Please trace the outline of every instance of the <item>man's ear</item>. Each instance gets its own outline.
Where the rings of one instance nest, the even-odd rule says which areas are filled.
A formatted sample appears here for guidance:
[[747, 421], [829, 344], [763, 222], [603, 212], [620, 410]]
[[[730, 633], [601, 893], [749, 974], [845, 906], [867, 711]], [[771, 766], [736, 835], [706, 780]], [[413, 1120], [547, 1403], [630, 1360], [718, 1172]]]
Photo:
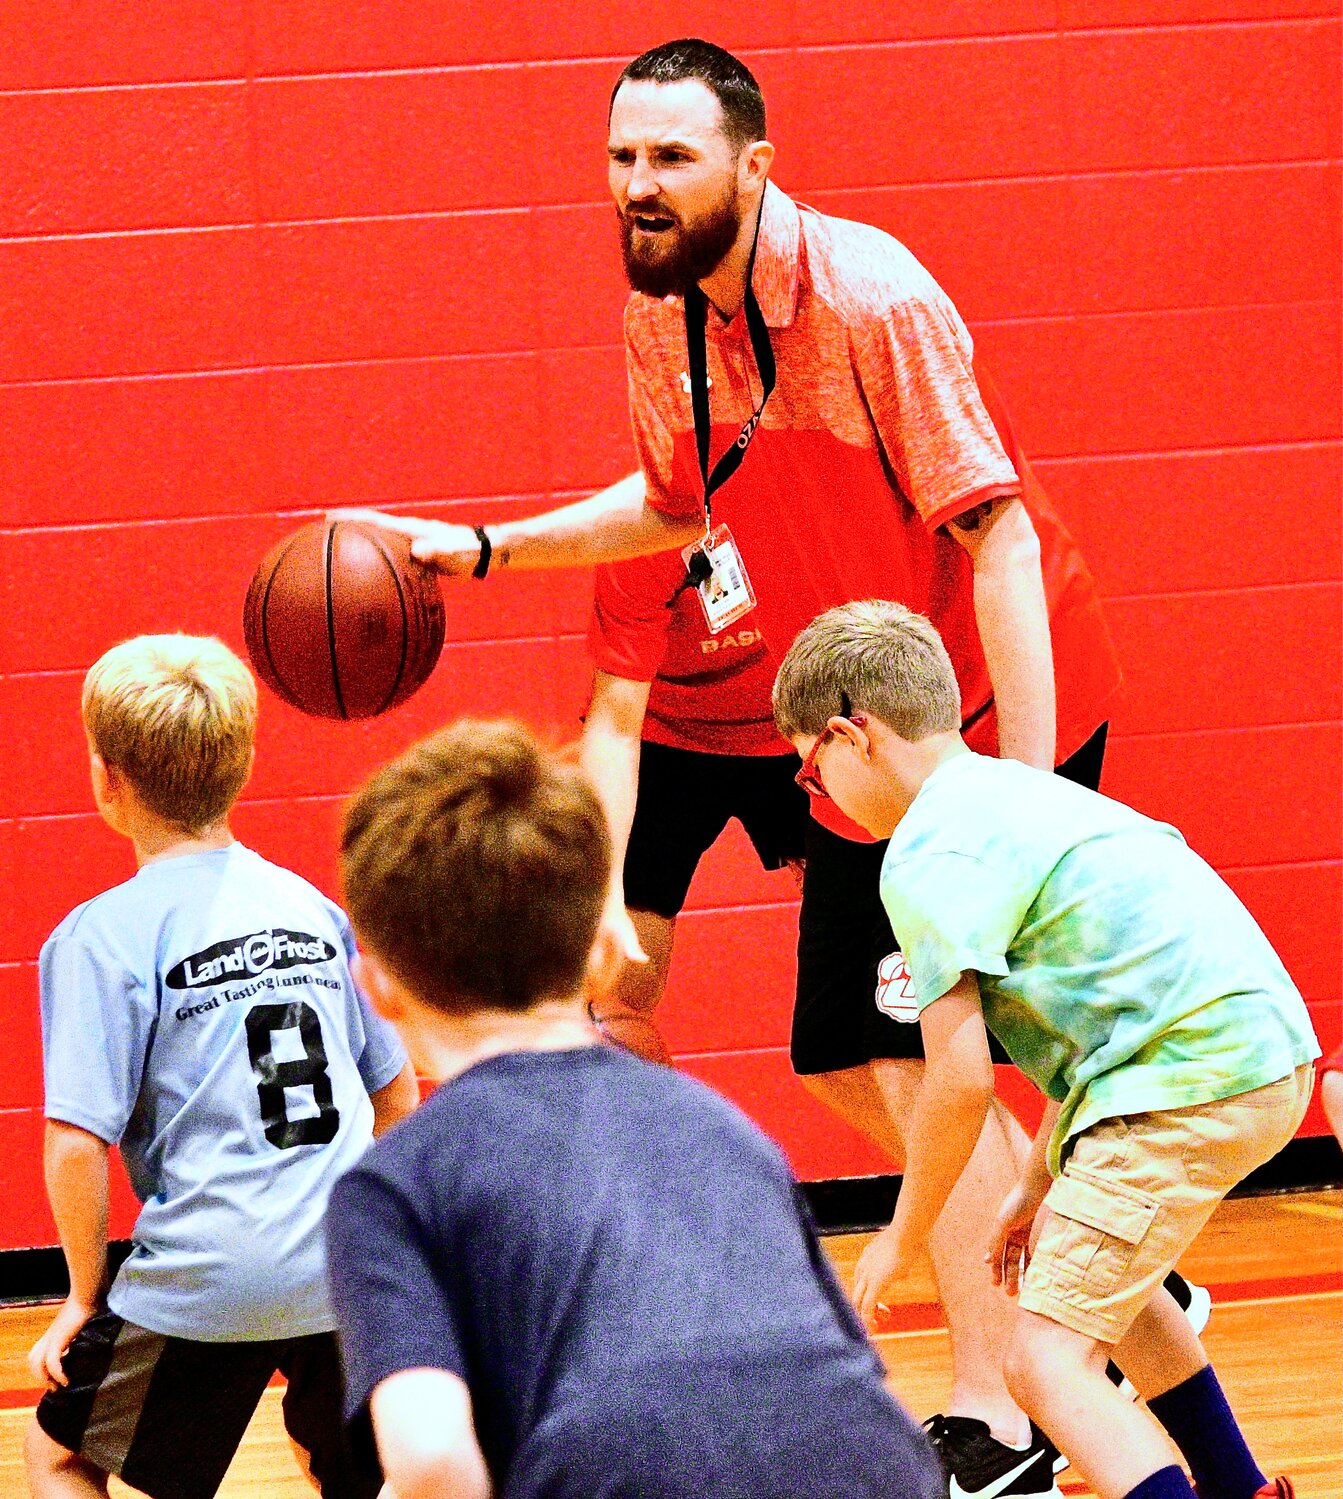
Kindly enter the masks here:
[[359, 951], [351, 963], [351, 972], [358, 987], [366, 995], [376, 1012], [385, 1019], [394, 1024], [406, 1015], [406, 1007], [401, 986], [373, 953]]
[[769, 176], [775, 154], [775, 147], [767, 139], [750, 143], [742, 148], [738, 166], [740, 188], [762, 187]]

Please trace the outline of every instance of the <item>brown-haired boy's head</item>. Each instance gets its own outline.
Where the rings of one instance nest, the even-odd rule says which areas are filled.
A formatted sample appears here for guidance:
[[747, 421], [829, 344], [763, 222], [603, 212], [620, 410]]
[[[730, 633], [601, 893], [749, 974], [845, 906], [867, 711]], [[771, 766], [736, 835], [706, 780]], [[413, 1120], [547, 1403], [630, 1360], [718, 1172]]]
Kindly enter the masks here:
[[579, 991], [588, 965], [606, 893], [610, 850], [606, 820], [595, 793], [580, 770], [543, 751], [529, 731], [517, 723], [464, 721], [428, 737], [375, 775], [348, 806], [343, 833], [341, 864], [346, 903], [360, 941], [405, 988], [427, 1005], [456, 1016], [482, 1009], [520, 1010]]

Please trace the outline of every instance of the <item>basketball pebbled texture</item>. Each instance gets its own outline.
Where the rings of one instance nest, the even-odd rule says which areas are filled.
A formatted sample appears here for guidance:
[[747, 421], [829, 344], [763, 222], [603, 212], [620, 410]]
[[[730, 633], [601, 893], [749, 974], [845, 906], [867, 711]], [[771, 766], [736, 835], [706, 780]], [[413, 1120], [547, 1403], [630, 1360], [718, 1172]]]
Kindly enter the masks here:
[[277, 544], [262, 561], [251, 582], [244, 607], [244, 631], [251, 660], [259, 676], [282, 699], [311, 716], [346, 720], [376, 716], [404, 702], [427, 680], [442, 653], [445, 627], [444, 608], [435, 573], [410, 555], [410, 538], [363, 522], [338, 520], [312, 522]]

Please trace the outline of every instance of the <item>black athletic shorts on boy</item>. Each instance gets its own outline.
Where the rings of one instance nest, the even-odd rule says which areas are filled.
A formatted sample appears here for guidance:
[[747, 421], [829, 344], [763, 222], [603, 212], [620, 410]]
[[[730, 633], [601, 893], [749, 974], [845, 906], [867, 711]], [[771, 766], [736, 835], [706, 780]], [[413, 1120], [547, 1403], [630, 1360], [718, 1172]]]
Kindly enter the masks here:
[[779, 869], [790, 860], [803, 858], [809, 815], [807, 795], [794, 781], [801, 762], [795, 754], [752, 756], [691, 751], [644, 741], [642, 745], [637, 800], [624, 867], [626, 906], [674, 919], [680, 913], [699, 860], [718, 838], [732, 817], [739, 818], [766, 870]]
[[68, 1385], [45, 1394], [36, 1409], [36, 1422], [52, 1440], [155, 1499], [209, 1499], [216, 1493], [268, 1382], [278, 1369], [289, 1381], [281, 1405], [286, 1431], [307, 1453], [323, 1499], [376, 1499], [383, 1483], [369, 1432], [363, 1442], [349, 1436], [342, 1420], [343, 1376], [336, 1335], [329, 1333], [272, 1341], [212, 1343], [159, 1335], [105, 1311], [80, 1329], [63, 1357]]
[[[896, 1019], [877, 1006], [879, 965], [898, 947], [880, 899], [879, 878], [887, 842], [859, 843], [836, 835], [812, 820], [808, 825], [798, 947], [797, 989], [790, 1048], [793, 1070], [801, 1076], [848, 1069], [879, 1058], [920, 1059], [924, 1056], [921, 1030], [916, 1018]], [[1057, 774], [1094, 790], [1098, 789], [1108, 727], [1106, 723], [1070, 758], [1055, 769]], [[990, 1055], [996, 1064], [1010, 1061], [995, 1038], [990, 1035]]]

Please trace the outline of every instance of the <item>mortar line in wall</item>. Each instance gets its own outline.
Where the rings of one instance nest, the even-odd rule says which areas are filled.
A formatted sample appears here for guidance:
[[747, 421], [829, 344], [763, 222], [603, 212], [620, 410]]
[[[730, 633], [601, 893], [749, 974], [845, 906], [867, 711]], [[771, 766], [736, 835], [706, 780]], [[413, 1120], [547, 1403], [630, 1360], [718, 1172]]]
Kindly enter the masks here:
[[[97, 229], [44, 231], [28, 234], [0, 235], [0, 245], [84, 241], [258, 229], [275, 229], [517, 216], [539, 212], [563, 212], [606, 209], [609, 200], [595, 198], [530, 204], [490, 203], [441, 208], [306, 217], [241, 219], [215, 223], [175, 223]], [[883, 194], [967, 187], [1004, 186], [1115, 180], [1338, 166], [1340, 157], [1326, 155], [1294, 158], [1269, 158], [1246, 161], [1166, 164], [1146, 167], [1133, 166], [978, 177], [912, 180], [797, 189], [801, 200], [834, 198], [859, 193]], [[255, 80], [238, 80], [246, 86]]]
[[1063, 454], [1044, 456], [1031, 455], [1032, 466], [1038, 469], [1053, 464], [1083, 461], [1117, 461], [1175, 456], [1214, 456], [1243, 452], [1272, 452], [1294, 450], [1331, 449], [1343, 445], [1343, 435], [1325, 438], [1302, 439], [1193, 447], [1096, 453]]
[[[1135, 307], [1112, 311], [1082, 311], [989, 318], [971, 316], [966, 319], [971, 329], [1129, 320], [1289, 311], [1316, 308], [1335, 309], [1336, 300], [1325, 296], [1281, 301], [1154, 307]], [[65, 375], [0, 381], [0, 390], [58, 384], [127, 383], [135, 379], [240, 375], [298, 368], [316, 368], [343, 365], [406, 363], [447, 356], [402, 353], [376, 356], [372, 358], [301, 362], [269, 365], [250, 364], [214, 366], [207, 369], [150, 370], [98, 375]], [[502, 357], [510, 354], [538, 356], [616, 349], [614, 344], [463, 351], [454, 357]]]
[[[186, 523], [234, 523], [319, 517], [332, 508], [359, 508], [367, 505], [335, 507], [306, 502], [261, 510], [189, 512], [180, 515], [104, 517], [93, 520], [52, 524], [37, 523], [0, 525], [0, 536], [39, 533], [59, 534], [174, 526]], [[378, 497], [374, 508], [386, 510], [410, 506], [419, 508], [445, 506], [464, 508], [490, 506], [505, 502], [526, 502], [586, 498], [605, 485], [595, 481], [592, 486], [560, 487], [542, 490], [521, 490], [493, 495]]]
[[[895, 51], [947, 45], [982, 45], [1028, 41], [1060, 41], [1070, 37], [1151, 35], [1320, 27], [1337, 23], [1334, 15], [1288, 14], [1247, 18], [1233, 17], [1092, 27], [1065, 26], [1007, 31], [924, 35], [876, 40], [860, 38], [819, 43], [798, 43], [740, 49], [745, 59], [843, 51]], [[608, 63], [619, 68], [629, 59], [623, 53], [595, 52], [557, 58], [511, 58], [359, 69], [255, 73], [257, 82], [316, 81], [573, 67]], [[0, 98], [14, 96], [148, 90], [169, 87], [190, 87], [247, 81], [231, 73], [209, 76], [0, 89]]]
[[1343, 733], [1343, 720], [1332, 716], [1325, 719], [1269, 722], [1246, 725], [1214, 726], [1179, 729], [1145, 730], [1118, 729], [1108, 738], [1110, 747], [1122, 742], [1145, 740], [1205, 738], [1220, 736], [1257, 734], [1287, 730], [1318, 729], [1336, 729]]
[[1224, 587], [1165, 590], [1148, 593], [1102, 594], [1102, 601], [1105, 606], [1131, 602], [1144, 604], [1194, 598], [1201, 599], [1275, 593], [1298, 592], [1304, 590], [1336, 591], [1343, 586], [1343, 578], [1325, 578], [1284, 582], [1252, 583]]

